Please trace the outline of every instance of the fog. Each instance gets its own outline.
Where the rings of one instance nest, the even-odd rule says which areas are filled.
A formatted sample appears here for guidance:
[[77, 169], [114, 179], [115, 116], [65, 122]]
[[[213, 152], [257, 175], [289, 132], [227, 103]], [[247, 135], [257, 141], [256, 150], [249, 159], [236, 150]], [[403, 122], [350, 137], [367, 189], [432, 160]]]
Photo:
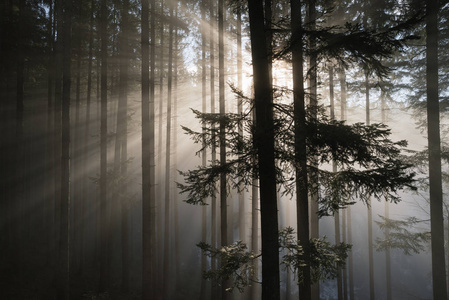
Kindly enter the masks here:
[[[144, 1], [68, 1], [41, 1], [13, 0], [1, 4], [0, 153], [0, 299], [261, 299], [264, 283], [260, 201], [259, 170], [256, 145], [255, 96], [248, 5], [226, 2], [223, 28], [217, 20], [222, 1], [150, 1], [149, 34], [142, 24]], [[340, 236], [336, 238], [335, 215], [325, 215], [314, 224], [316, 198], [326, 202], [326, 179], [315, 179], [314, 168], [332, 174], [334, 159], [317, 164], [320, 149], [340, 150], [346, 145], [337, 131], [306, 135], [309, 191], [309, 229], [320, 228], [318, 237], [336, 245], [338, 241], [352, 246], [341, 258], [336, 251], [322, 255], [332, 260], [330, 267], [318, 261], [316, 269], [326, 269], [312, 286], [312, 299], [369, 299], [373, 293], [376, 299], [433, 299], [435, 294], [432, 276], [431, 228], [426, 107], [424, 18], [412, 19], [418, 9], [406, 1], [389, 1], [381, 5], [375, 1], [307, 1], [303, 3], [305, 31], [301, 33], [305, 100], [308, 126], [335, 126], [331, 116], [347, 125], [346, 130], [362, 141], [343, 154], [337, 170], [370, 171], [392, 161], [403, 164], [403, 184], [395, 184], [386, 173], [354, 185], [359, 188], [350, 197], [340, 196], [332, 213], [338, 212]], [[310, 256], [289, 265], [284, 255], [303, 249], [303, 241], [297, 241], [298, 226], [296, 177], [300, 168], [294, 141], [276, 140], [277, 192], [277, 229], [293, 228], [293, 246], [279, 243], [280, 300], [298, 299], [304, 265], [312, 264]], [[297, 139], [298, 117], [291, 106], [295, 100], [292, 60], [290, 1], [273, 1], [272, 26], [269, 55], [272, 90], [276, 137]], [[443, 31], [439, 48], [441, 137], [444, 231], [441, 235], [448, 259], [447, 158], [447, 37]], [[392, 132], [375, 138], [353, 124], [366, 123], [367, 109], [370, 124], [385, 123]], [[392, 191], [400, 201], [390, 201], [386, 213], [386, 198], [364, 194], [366, 184], [390, 180], [377, 194], [385, 195]], [[227, 222], [221, 221], [220, 176], [226, 176]], [[373, 49], [360, 49], [349, 43], [362, 44], [363, 38], [375, 40], [386, 53], [377, 54]], [[381, 154], [380, 140], [401, 149], [395, 157]], [[335, 50], [334, 34], [342, 39], [357, 33], [360, 41], [343, 40], [349, 47]], [[379, 39], [381, 34], [410, 17], [412, 25]], [[187, 203], [192, 196], [186, 187], [195, 187], [204, 196], [197, 205]], [[371, 199], [373, 247], [369, 245], [367, 199]], [[216, 166], [223, 169], [194, 178], [191, 182], [187, 171], [208, 170]], [[234, 251], [238, 240], [246, 245], [243, 251], [223, 259], [219, 254]], [[446, 27], [448, 6], [441, 6], [438, 27]], [[212, 258], [198, 246], [202, 241], [218, 256]], [[148, 52], [150, 74], [143, 73], [145, 48]], [[312, 6], [319, 10], [313, 22], [305, 11]], [[370, 161], [364, 165], [360, 158], [364, 148], [374, 152], [365, 154]], [[313, 116], [315, 96], [321, 112]], [[221, 232], [227, 232], [228, 244], [223, 246]], [[373, 250], [372, 275], [370, 271], [369, 249]], [[407, 147], [391, 143], [407, 139]], [[194, 112], [203, 113], [203, 125]], [[312, 86], [316, 70], [316, 96]], [[234, 162], [244, 156], [248, 164]], [[343, 23], [359, 24], [346, 29]], [[147, 147], [145, 132], [151, 132]], [[225, 162], [219, 154], [226, 149]], [[144, 197], [146, 186], [152, 196]], [[236, 258], [235, 266], [225, 265]], [[405, 177], [413, 172], [411, 183]], [[349, 181], [337, 186], [343, 190]], [[239, 276], [244, 283], [238, 290]], [[143, 178], [151, 178], [147, 187]], [[151, 213], [144, 213], [148, 203]]]

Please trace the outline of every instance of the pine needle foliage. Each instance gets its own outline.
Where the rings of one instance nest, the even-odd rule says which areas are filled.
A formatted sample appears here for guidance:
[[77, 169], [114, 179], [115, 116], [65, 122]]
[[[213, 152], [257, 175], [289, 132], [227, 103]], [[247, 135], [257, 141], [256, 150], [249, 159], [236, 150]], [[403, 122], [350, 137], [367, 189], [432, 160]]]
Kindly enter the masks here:
[[[353, 199], [358, 198], [365, 202], [370, 197], [395, 202], [401, 201], [397, 193], [404, 189], [415, 189], [415, 173], [410, 170], [411, 164], [404, 162], [403, 151], [407, 145], [406, 141], [394, 141], [390, 140], [391, 130], [384, 124], [366, 125], [362, 123], [347, 124], [343, 121], [330, 120], [321, 107], [318, 117], [308, 117], [306, 122], [307, 130], [307, 156], [316, 158], [321, 167], [315, 167], [310, 161], [308, 165], [309, 173], [313, 171], [318, 173], [320, 182], [319, 209], [319, 216], [331, 215], [337, 210], [354, 203]], [[190, 135], [194, 142], [203, 145], [197, 154], [217, 144], [218, 123], [224, 119], [226, 131], [227, 163], [222, 165], [211, 161], [208, 166], [200, 166], [195, 169], [179, 172], [184, 178], [184, 183], [176, 183], [181, 192], [187, 194], [186, 203], [205, 205], [206, 199], [217, 192], [217, 182], [221, 174], [226, 174], [231, 188], [239, 190], [251, 186], [253, 178], [258, 176], [256, 152], [253, 139], [254, 127], [253, 121], [249, 118], [252, 108], [251, 102], [248, 98], [248, 112], [241, 115], [228, 113], [223, 115], [193, 111], [204, 129], [200, 133], [183, 126], [186, 134]], [[275, 137], [276, 172], [278, 185], [283, 187], [283, 193], [291, 195], [295, 194], [295, 169], [297, 165], [294, 149], [294, 127], [293, 106], [278, 102], [274, 105], [275, 113], [274, 127]], [[335, 161], [339, 168], [339, 172], [331, 172], [325, 169], [325, 165]], [[242, 126], [245, 132], [243, 136], [238, 134], [237, 126]]]
[[423, 221], [413, 217], [408, 218], [405, 220], [397, 220], [386, 218], [380, 215], [381, 221], [376, 221], [381, 230], [385, 232], [388, 228], [389, 232], [388, 238], [377, 238], [375, 242], [377, 251], [383, 251], [387, 249], [399, 249], [406, 255], [410, 255], [413, 253], [417, 254], [425, 250], [430, 241], [430, 232], [420, 232], [411, 230], [417, 224]]
[[[207, 257], [218, 259], [220, 268], [213, 270], [208, 270], [203, 273], [204, 278], [218, 284], [226, 280], [232, 279], [232, 284], [228, 289], [229, 292], [236, 288], [242, 293], [244, 288], [260, 282], [254, 269], [254, 261], [259, 259], [263, 253], [255, 253], [252, 251], [248, 251], [246, 244], [241, 241], [236, 241], [233, 244], [219, 248], [215, 248], [206, 243], [201, 242], [197, 245]], [[344, 267], [348, 252], [352, 246], [341, 242], [339, 245], [333, 245], [324, 238], [318, 239], [310, 239], [311, 251], [311, 258], [310, 262], [312, 281], [317, 282], [323, 279], [335, 279], [339, 268]], [[302, 247], [297, 239], [293, 228], [287, 227], [279, 231], [279, 238], [280, 252], [285, 253], [282, 257], [281, 263], [285, 268], [289, 268], [295, 275], [298, 282], [301, 282], [303, 278], [302, 269], [307, 263], [303, 256], [303, 251]]]

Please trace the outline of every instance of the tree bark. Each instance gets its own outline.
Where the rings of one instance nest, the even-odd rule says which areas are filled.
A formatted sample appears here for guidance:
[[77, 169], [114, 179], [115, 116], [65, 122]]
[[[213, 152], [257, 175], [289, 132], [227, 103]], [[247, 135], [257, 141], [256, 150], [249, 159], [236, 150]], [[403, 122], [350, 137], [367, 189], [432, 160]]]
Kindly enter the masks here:
[[295, 161], [298, 166], [295, 171], [296, 173], [296, 191], [297, 213], [297, 236], [304, 252], [303, 257], [306, 264], [302, 267], [303, 279], [299, 285], [299, 299], [304, 300], [311, 299], [311, 287], [310, 264], [306, 263], [310, 261], [309, 208], [308, 192], [309, 188], [307, 165], [306, 140], [306, 127], [305, 94], [304, 85], [302, 39], [301, 4], [300, 0], [291, 0], [292, 24], [291, 22], [292, 34], [292, 56], [293, 78], [293, 86], [295, 130]]
[[[224, 47], [224, 0], [218, 0], [218, 24], [219, 42], [218, 46], [219, 54], [219, 113], [221, 117], [219, 124], [219, 131], [220, 163], [223, 167], [226, 163], [226, 142], [225, 123], [223, 119], [225, 112], [225, 92]], [[220, 174], [220, 211], [221, 245], [222, 247], [228, 245], [228, 228], [227, 195], [226, 174]], [[223, 300], [228, 299], [229, 293], [226, 291], [229, 286], [229, 280], [224, 280], [221, 285], [221, 296]]]
[[[201, 10], [201, 55], [202, 89], [202, 112], [206, 113], [206, 100], [207, 94], [206, 87], [206, 28], [205, 24], [206, 22], [206, 18], [205, 14], [206, 6], [205, 0], [202, 0], [200, 8]], [[200, 300], [206, 299], [207, 287], [207, 282], [205, 278], [203, 278], [203, 274], [207, 269], [207, 259], [205, 253], [201, 252], [201, 281], [200, 296]], [[201, 217], [202, 221], [201, 225], [202, 233], [202, 241], [205, 242], [207, 241], [207, 210], [205, 204], [202, 208], [202, 215]], [[204, 149], [202, 153], [202, 165], [204, 168], [207, 164], [207, 152], [205, 148], [205, 141], [203, 141], [203, 145]], [[205, 128], [203, 128], [201, 132], [205, 133]]]
[[[142, 0], [142, 13], [141, 20], [142, 24], [141, 39], [142, 71], [141, 70], [142, 92], [141, 114], [142, 128], [142, 242], [142, 265], [142, 299], [146, 300], [153, 299], [155, 293], [154, 289], [155, 285], [154, 277], [155, 273], [154, 267], [156, 262], [154, 258], [156, 253], [155, 238], [155, 188], [154, 127], [154, 97], [155, 43], [155, 0], [151, 0], [152, 15], [151, 16], [151, 60], [150, 55], [149, 8], [149, 0]], [[149, 73], [150, 66], [151, 61], [151, 78]]]
[[99, 288], [101, 292], [108, 288], [109, 281], [108, 270], [108, 261], [109, 251], [108, 247], [109, 233], [108, 206], [107, 199], [107, 117], [107, 63], [108, 59], [107, 48], [108, 40], [107, 33], [108, 15], [107, 0], [101, 0], [100, 5], [100, 28], [101, 50], [100, 54], [101, 66], [101, 75], [100, 84], [101, 88], [100, 127], [100, 279]]
[[[123, 0], [121, 10], [122, 11], [121, 30], [119, 41], [119, 94], [116, 130], [116, 147], [115, 168], [116, 176], [119, 176], [117, 193], [120, 204], [121, 212], [121, 262], [122, 266], [121, 283], [122, 291], [127, 292], [129, 289], [129, 256], [128, 217], [127, 188], [127, 183], [122, 181], [127, 179], [127, 129], [128, 102], [127, 98], [128, 88], [129, 50], [129, 42], [128, 37], [130, 33], [129, 28], [129, 0]], [[119, 205], [117, 202], [113, 205]]]
[[164, 214], [165, 212], [164, 222], [164, 235], [163, 268], [163, 291], [164, 299], [169, 299], [169, 292], [170, 268], [169, 263], [170, 259], [170, 241], [169, 236], [171, 235], [170, 226], [170, 194], [171, 152], [171, 134], [172, 102], [173, 61], [173, 4], [169, 3], [170, 16], [169, 31], [168, 68], [168, 72], [167, 83], [168, 87], [167, 94], [167, 111], [166, 136], [165, 159], [166, 157], [165, 166], [165, 205]]
[[[331, 120], [335, 120], [335, 114], [334, 91], [334, 68], [331, 64], [329, 67], [329, 86], [330, 108], [330, 114]], [[340, 238], [340, 214], [338, 210], [334, 214], [335, 239], [335, 244], [338, 245], [341, 243]], [[340, 267], [337, 267], [337, 290], [338, 300], [343, 300], [343, 290], [342, 275], [342, 271]], [[337, 172], [337, 166], [336, 162], [333, 162], [333, 172]]]
[[[373, 248], [373, 242], [372, 213], [371, 200], [370, 197], [367, 201], [367, 211], [368, 233], [368, 245], [369, 275], [370, 297], [371, 300], [375, 300], [374, 279], [374, 271]], [[365, 88], [366, 110], [366, 125], [370, 126], [370, 99], [369, 95], [370, 89], [369, 84], [369, 76], [366, 70], [365, 77]]]
[[[209, 4], [210, 24], [210, 33], [209, 31], [210, 39], [210, 98], [211, 107], [210, 109], [212, 114], [216, 113], [215, 112], [215, 47], [214, 49], [215, 33], [214, 28], [216, 20], [215, 21], [214, 6], [214, 0], [210, 0]], [[217, 202], [216, 195], [212, 195], [211, 200], [211, 247], [217, 247], [217, 215], [216, 217], [217, 209]], [[212, 140], [211, 159], [212, 163], [215, 163], [216, 159], [215, 135], [213, 133]], [[218, 298], [218, 290], [216, 286], [212, 285], [211, 295], [211, 299], [214, 300]], [[215, 258], [211, 258], [211, 270], [215, 272], [217, 262]], [[213, 127], [214, 130], [214, 124]]]
[[[317, 115], [318, 102], [317, 91], [317, 55], [314, 51], [316, 47], [316, 40], [313, 35], [309, 37], [308, 44], [309, 50], [311, 53], [308, 58], [308, 70], [309, 76], [308, 80], [309, 98], [309, 103], [311, 110], [311, 117], [316, 119]], [[319, 229], [318, 206], [318, 176], [315, 172], [311, 172], [309, 185], [311, 189], [310, 195], [310, 238], [319, 238]], [[312, 31], [316, 30], [316, 20], [317, 16], [316, 11], [316, 0], [308, 0], [306, 3], [306, 22], [308, 30]], [[320, 299], [320, 291], [319, 282], [312, 285], [311, 295], [312, 299]], [[312, 156], [312, 165], [316, 168], [318, 164], [316, 158]]]
[[265, 32], [264, 15], [262, 2], [255, 0], [249, 0], [248, 3], [250, 26], [250, 34], [253, 70], [253, 77], [254, 83], [256, 123], [254, 140], [258, 157], [260, 192], [261, 231], [262, 241], [262, 300], [273, 300], [280, 299], [279, 254], [278, 227], [277, 201], [274, 150], [273, 105], [271, 82], [269, 68], [269, 63], [271, 59], [268, 55], [267, 42]]
[[447, 290], [445, 284], [445, 279], [446, 273], [445, 266], [444, 243], [444, 230], [442, 206], [443, 199], [442, 192], [440, 130], [438, 79], [438, 18], [439, 2], [436, 0], [427, 1], [426, 12], [426, 64], [427, 108], [428, 138], [429, 160], [430, 209], [431, 227], [431, 241], [433, 294], [433, 298], [437, 300], [447, 299]]
[[71, 34], [72, 12], [72, 0], [65, 0], [64, 5], [64, 9], [63, 44], [63, 79], [62, 102], [62, 134], [61, 139], [62, 143], [61, 152], [61, 175], [60, 180], [61, 192], [60, 229], [59, 252], [59, 264], [60, 271], [59, 276], [61, 284], [58, 291], [57, 299], [70, 299], [70, 241], [69, 237], [70, 229], [70, 102], [71, 80]]

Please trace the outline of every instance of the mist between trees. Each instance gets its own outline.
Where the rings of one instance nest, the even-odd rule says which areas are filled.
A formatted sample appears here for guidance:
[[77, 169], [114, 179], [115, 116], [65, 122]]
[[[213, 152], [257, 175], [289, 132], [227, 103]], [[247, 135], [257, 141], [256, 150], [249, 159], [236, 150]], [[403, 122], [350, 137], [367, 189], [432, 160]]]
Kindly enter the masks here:
[[446, 1], [202, 0], [45, 0], [9, 0], [0, 2], [0, 141], [0, 299], [340, 299], [447, 299], [447, 276], [449, 224], [447, 201], [449, 151], [447, 146], [449, 5]]

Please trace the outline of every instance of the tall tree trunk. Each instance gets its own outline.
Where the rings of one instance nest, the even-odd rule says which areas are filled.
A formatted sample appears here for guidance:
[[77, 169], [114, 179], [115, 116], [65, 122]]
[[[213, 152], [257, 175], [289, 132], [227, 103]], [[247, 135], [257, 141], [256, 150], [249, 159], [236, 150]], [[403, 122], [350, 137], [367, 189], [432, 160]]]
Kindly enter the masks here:
[[64, 4], [65, 7], [64, 12], [63, 41], [63, 79], [62, 102], [62, 134], [61, 139], [62, 143], [61, 152], [61, 175], [60, 179], [61, 193], [60, 229], [59, 252], [59, 274], [60, 282], [57, 299], [70, 299], [70, 245], [69, 241], [70, 223], [70, 133], [70, 109], [71, 71], [71, 29], [72, 7], [72, 0], [66, 0]]
[[[172, 146], [173, 154], [173, 178], [172, 182], [173, 194], [174, 224], [174, 253], [175, 257], [174, 262], [174, 282], [175, 290], [178, 290], [179, 282], [179, 272], [181, 264], [180, 247], [180, 238], [179, 205], [177, 189], [176, 185], [174, 183], [178, 182], [178, 172], [177, 174], [178, 166], [177, 154], [178, 138], [178, 66], [179, 62], [178, 35], [178, 29], [175, 27], [174, 38], [174, 46], [173, 69], [173, 140], [173, 148]], [[178, 19], [178, 3], [176, 3], [175, 12], [175, 19]]]
[[[219, 113], [221, 117], [219, 125], [219, 136], [220, 158], [220, 163], [223, 167], [226, 163], [226, 142], [225, 123], [223, 119], [225, 112], [225, 92], [224, 47], [224, 0], [218, 0], [218, 22], [219, 44], [218, 46], [219, 50]], [[220, 178], [220, 218], [221, 222], [220, 226], [221, 230], [221, 247], [228, 245], [228, 235], [227, 212], [227, 198], [226, 175], [221, 173]], [[229, 281], [224, 280], [221, 285], [221, 296], [223, 300], [228, 299], [228, 294], [226, 291], [229, 286]]]
[[[369, 258], [368, 256], [369, 264], [369, 277], [370, 295], [370, 299], [373, 300], [375, 299], [374, 282], [374, 271], [373, 248], [373, 242], [372, 213], [371, 200], [370, 197], [367, 201], [367, 211], [368, 233], [368, 250]], [[365, 76], [365, 87], [366, 109], [366, 125], [370, 126], [370, 99], [369, 95], [370, 89], [369, 75], [367, 70]]]
[[108, 40], [107, 33], [108, 15], [107, 0], [101, 0], [100, 5], [100, 28], [101, 50], [100, 56], [101, 62], [101, 94], [100, 125], [100, 236], [100, 283], [99, 287], [100, 291], [105, 291], [108, 287], [108, 256], [109, 251], [108, 247], [109, 233], [108, 207], [107, 198], [107, 63], [108, 59], [107, 48]]
[[[205, 27], [206, 20], [205, 9], [206, 11], [206, 0], [202, 0], [200, 8], [201, 10], [201, 55], [202, 53], [201, 61], [202, 83], [202, 112], [206, 114], [206, 99], [207, 97], [206, 74], [206, 25]], [[203, 274], [207, 269], [207, 259], [204, 252], [202, 253], [201, 260], [201, 281], [200, 296], [200, 300], [205, 300], [207, 291], [207, 282], [205, 278], [204, 279]], [[202, 220], [201, 226], [202, 232], [202, 241], [205, 242], [207, 241], [207, 210], [205, 204], [202, 208], [202, 214], [201, 218]], [[205, 140], [203, 140], [203, 145], [204, 149], [202, 153], [202, 165], [204, 168], [207, 164], [207, 152], [205, 148]], [[205, 133], [205, 129], [203, 126], [202, 132]]]
[[[83, 216], [87, 216], [88, 209], [87, 206], [91, 203], [91, 199], [88, 186], [87, 176], [90, 163], [89, 155], [91, 148], [89, 144], [90, 127], [91, 119], [91, 106], [92, 84], [93, 53], [93, 33], [95, 6], [94, 0], [91, 0], [91, 14], [89, 24], [89, 48], [88, 53], [87, 86], [85, 121], [83, 141], [83, 153], [82, 172], [83, 176], [82, 197], [84, 202], [82, 214]], [[82, 222], [80, 230], [81, 232], [81, 249], [82, 253], [81, 264], [81, 270], [83, 270], [86, 260], [84, 249], [85, 245], [85, 236], [86, 222]]]
[[[348, 254], [348, 265], [345, 267], [343, 281], [345, 282], [347, 278], [348, 282], [344, 284], [345, 295], [345, 299], [348, 299], [347, 290], [348, 285], [349, 287], [349, 299], [354, 300], [354, 294], [353, 271], [353, 254], [351, 250]], [[339, 73], [339, 77], [341, 93], [341, 120], [346, 120], [347, 101], [346, 100], [347, 96], [346, 85], [346, 77], [345, 70], [342, 68]], [[343, 235], [343, 242], [347, 242], [348, 244], [352, 244], [352, 238], [351, 215], [351, 211], [350, 207], [346, 207], [343, 219], [344, 224], [343, 225], [344, 234]], [[347, 240], [346, 237], [346, 230], [347, 232]], [[346, 271], [349, 270], [349, 272]]]
[[447, 290], [445, 284], [445, 279], [446, 273], [445, 266], [444, 243], [444, 229], [442, 207], [442, 188], [440, 134], [439, 100], [438, 89], [438, 19], [439, 1], [435, 0], [427, 1], [426, 12], [426, 74], [427, 96], [427, 112], [428, 134], [429, 164], [430, 205], [431, 229], [431, 239], [433, 295], [434, 299], [447, 299]]
[[[390, 248], [388, 245], [385, 250], [386, 264], [386, 288], [387, 300], [392, 300], [392, 294], [391, 261], [391, 257]], [[382, 88], [380, 97], [381, 101], [381, 117], [382, 123], [386, 124], [386, 99], [384, 90]], [[385, 214], [384, 214], [386, 219], [389, 220], [390, 216], [389, 202], [387, 200], [385, 203]], [[387, 227], [385, 230], [385, 240], [389, 241], [390, 237], [390, 229]]]
[[26, 178], [25, 162], [26, 158], [25, 151], [26, 151], [24, 127], [24, 92], [25, 70], [25, 40], [23, 36], [23, 25], [25, 18], [25, 10], [26, 4], [25, 0], [18, 0], [18, 31], [17, 38], [18, 42], [16, 66], [16, 81], [15, 134], [14, 156], [15, 160], [14, 164], [15, 186], [14, 192], [15, 198], [13, 204], [14, 209], [13, 213], [18, 216], [13, 222], [16, 231], [13, 235], [16, 250], [12, 252], [14, 264], [20, 275], [23, 271], [24, 267], [23, 262], [23, 249], [27, 248], [26, 242], [27, 238], [24, 234], [25, 232], [25, 219], [24, 215], [26, 211], [25, 206], [25, 186]]
[[[308, 67], [309, 79], [308, 77], [309, 99], [309, 104], [311, 108], [311, 116], [316, 119], [317, 115], [318, 100], [317, 93], [317, 56], [314, 51], [316, 47], [316, 40], [313, 35], [309, 37], [309, 50], [311, 53], [309, 56]], [[310, 182], [309, 184], [311, 188], [310, 197], [310, 238], [319, 238], [318, 198], [318, 174], [315, 172], [311, 172], [310, 177]], [[316, 30], [316, 0], [308, 0], [306, 3], [306, 22], [309, 30], [312, 31]], [[312, 299], [319, 299], [320, 297], [319, 281], [312, 286], [311, 295]], [[316, 158], [312, 156], [312, 163], [316, 168], [318, 164]]]
[[54, 201], [54, 184], [53, 161], [54, 156], [53, 153], [54, 149], [53, 140], [53, 117], [54, 73], [54, 32], [55, 32], [53, 23], [54, 21], [54, 4], [53, 0], [49, 0], [49, 6], [48, 33], [48, 54], [47, 95], [47, 119], [46, 128], [47, 132], [46, 139], [46, 174], [45, 178], [46, 182], [46, 197], [44, 221], [45, 238], [47, 247], [46, 251], [48, 255], [46, 259], [51, 260], [52, 256], [53, 239], [51, 235], [53, 225], [53, 216], [52, 216]]
[[[316, 119], [318, 103], [318, 95], [317, 90], [318, 86], [317, 73], [317, 56], [314, 52], [316, 45], [316, 41], [313, 35], [309, 39], [309, 50], [313, 52], [309, 56], [309, 78], [308, 82], [310, 105], [312, 111], [311, 116]], [[315, 172], [311, 172], [309, 185], [311, 186], [310, 201], [310, 238], [319, 238], [318, 198], [318, 174]], [[310, 0], [306, 2], [307, 4], [307, 18], [308, 29], [312, 31], [316, 30], [316, 0]], [[317, 283], [313, 284], [311, 294], [312, 299], [317, 300], [320, 298], [320, 286], [318, 281]], [[312, 159], [312, 163], [316, 168], [318, 165], [317, 159], [313, 157]]]
[[[242, 91], [243, 86], [242, 75], [242, 20], [241, 10], [242, 9], [238, 8], [237, 13], [237, 21], [236, 25], [237, 37], [237, 86], [238, 90]], [[246, 234], [246, 224], [245, 217], [246, 219], [245, 196], [245, 192], [242, 184], [239, 189], [240, 189], [238, 196], [239, 208], [239, 237], [241, 241], [245, 243], [247, 239]], [[241, 97], [238, 97], [237, 102], [237, 112], [240, 116], [243, 112], [243, 105]], [[238, 135], [243, 138], [243, 127], [240, 122], [238, 125]]]
[[[214, 29], [216, 21], [214, 11], [214, 0], [210, 0], [209, 4], [210, 24], [210, 30], [209, 34], [210, 38], [210, 98], [211, 107], [210, 109], [212, 114], [216, 113], [215, 112], [215, 50], [214, 45], [215, 37], [215, 33]], [[217, 202], [216, 195], [212, 195], [211, 200], [211, 247], [217, 247], [217, 215], [216, 217], [217, 209]], [[211, 152], [211, 160], [214, 164], [216, 160], [215, 134], [213, 134], [212, 139], [213, 140]], [[211, 299], [214, 300], [218, 298], [218, 290], [216, 286], [212, 285], [211, 295]], [[215, 258], [211, 258], [211, 270], [215, 272], [217, 262]]]
[[169, 299], [169, 290], [170, 270], [169, 261], [171, 251], [170, 250], [170, 240], [169, 238], [171, 234], [170, 229], [170, 191], [171, 155], [170, 150], [171, 142], [171, 138], [172, 96], [173, 64], [172, 66], [173, 58], [173, 4], [169, 3], [170, 16], [169, 31], [168, 67], [168, 79], [167, 83], [168, 87], [167, 94], [167, 107], [166, 140], [165, 155], [166, 159], [165, 164], [166, 168], [165, 169], [165, 207], [164, 211], [165, 215], [164, 220], [164, 229], [163, 274], [163, 291], [164, 299]]
[[[120, 202], [121, 214], [121, 265], [122, 263], [121, 285], [122, 291], [127, 292], [129, 289], [129, 241], [128, 231], [129, 233], [128, 219], [127, 186], [126, 180], [127, 180], [127, 129], [128, 102], [127, 97], [128, 89], [129, 49], [129, 42], [128, 37], [130, 33], [129, 28], [129, 0], [124, 0], [122, 3], [121, 13], [122, 17], [121, 24], [121, 33], [119, 37], [119, 69], [120, 73], [119, 78], [119, 97], [117, 119], [116, 142], [118, 145], [115, 160], [116, 176], [119, 176], [117, 195]], [[118, 206], [118, 203], [113, 204]]]
[[262, 2], [255, 0], [249, 0], [248, 3], [250, 26], [250, 34], [253, 68], [254, 91], [255, 95], [256, 130], [254, 138], [258, 159], [260, 191], [261, 234], [262, 238], [262, 276], [263, 280], [262, 289], [262, 299], [265, 300], [269, 299], [273, 300], [280, 299], [279, 253], [278, 228], [277, 201], [274, 151], [273, 103], [271, 83], [271, 79], [269, 71], [269, 63], [271, 59], [268, 55], [267, 42], [265, 33], [264, 14]]
[[[54, 208], [53, 235], [55, 243], [54, 244], [54, 252], [52, 252], [54, 256], [59, 255], [59, 245], [60, 223], [61, 201], [61, 144], [62, 146], [61, 137], [62, 132], [61, 119], [62, 110], [61, 106], [62, 100], [62, 84], [63, 50], [63, 33], [63, 22], [64, 18], [63, 13], [64, 8], [62, 0], [57, 0], [55, 3], [57, 26], [56, 30], [58, 33], [54, 51], [55, 59], [55, 81], [54, 114], [53, 113], [54, 121], [54, 137], [53, 141], [54, 149], [53, 153], [55, 158], [54, 163]], [[55, 283], [57, 283], [59, 279], [59, 271], [54, 272], [55, 278]]]
[[303, 256], [306, 263], [302, 268], [303, 278], [299, 285], [299, 299], [304, 300], [311, 299], [311, 288], [310, 265], [309, 263], [310, 259], [309, 212], [308, 187], [307, 161], [306, 144], [306, 122], [305, 97], [303, 67], [302, 34], [301, 11], [301, 4], [299, 0], [291, 0], [292, 24], [291, 23], [292, 33], [292, 57], [293, 77], [295, 132], [295, 160], [299, 167], [296, 170], [296, 182], [297, 222], [298, 240], [299, 240], [304, 252]]
[[[157, 164], [158, 169], [157, 174], [157, 189], [156, 193], [157, 197], [156, 211], [157, 233], [157, 271], [161, 274], [163, 271], [163, 255], [164, 257], [163, 248], [163, 208], [163, 200], [162, 188], [163, 184], [162, 167], [162, 161], [163, 153], [162, 155], [163, 143], [163, 119], [164, 87], [164, 35], [165, 23], [163, 19], [164, 14], [164, 0], [160, 1], [160, 15], [159, 19], [160, 33], [160, 50], [158, 59], [159, 61], [159, 98], [158, 135]], [[163, 276], [158, 276], [154, 278], [157, 280], [157, 288], [162, 292], [161, 288], [163, 287]]]
[[[335, 114], [334, 91], [334, 69], [332, 65], [329, 68], [329, 85], [330, 107], [330, 112], [331, 120], [335, 120]], [[335, 239], [335, 244], [338, 245], [340, 244], [340, 214], [338, 210], [334, 214]], [[337, 284], [338, 300], [343, 300], [343, 294], [342, 275], [341, 268], [337, 266]], [[337, 172], [337, 166], [336, 162], [333, 162], [333, 172]]]
[[[151, 18], [151, 59], [150, 55], [149, 8], [149, 0], [142, 0], [142, 14], [141, 18], [142, 26], [141, 36], [142, 66], [141, 76], [142, 86], [141, 120], [142, 122], [142, 242], [142, 258], [143, 262], [142, 273], [142, 299], [146, 300], [153, 299], [155, 292], [155, 282], [154, 278], [155, 274], [155, 254], [156, 250], [155, 243], [155, 201], [155, 188], [154, 127], [154, 98], [155, 42], [155, 0], [151, 0], [151, 7], [152, 11]], [[151, 77], [149, 71], [150, 67], [149, 62], [151, 61]]]
[[75, 26], [77, 33], [75, 36], [74, 41], [76, 49], [75, 86], [75, 125], [73, 129], [74, 141], [71, 149], [73, 153], [71, 161], [71, 167], [73, 170], [72, 193], [73, 197], [72, 201], [74, 210], [73, 217], [73, 227], [72, 232], [73, 238], [72, 257], [73, 261], [72, 266], [75, 274], [80, 274], [81, 248], [81, 230], [78, 229], [82, 227], [81, 224], [84, 222], [82, 212], [84, 204], [84, 200], [81, 196], [80, 191], [82, 190], [80, 183], [82, 171], [80, 161], [80, 157], [78, 149], [78, 145], [80, 145], [80, 102], [81, 80], [81, 74], [82, 46], [81, 27], [80, 20], [82, 12], [82, 4], [78, 8], [78, 12], [75, 17]]

